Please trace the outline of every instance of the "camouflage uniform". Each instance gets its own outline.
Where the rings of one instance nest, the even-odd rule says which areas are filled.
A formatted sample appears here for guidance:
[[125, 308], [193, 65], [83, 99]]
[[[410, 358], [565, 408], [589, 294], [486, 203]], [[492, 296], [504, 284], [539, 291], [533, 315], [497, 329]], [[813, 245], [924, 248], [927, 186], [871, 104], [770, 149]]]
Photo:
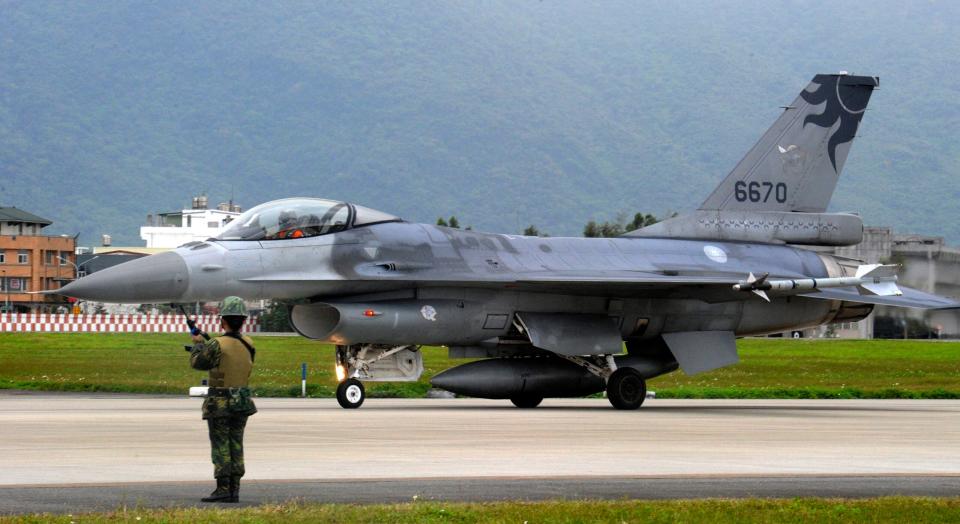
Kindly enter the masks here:
[[[243, 476], [245, 472], [243, 456], [243, 433], [248, 416], [257, 412], [247, 385], [252, 363], [247, 348], [238, 340], [228, 337], [218, 337], [194, 346], [190, 359], [192, 368], [209, 371], [209, 393], [202, 406], [202, 418], [208, 422], [211, 450], [215, 477]], [[225, 358], [240, 360], [235, 363], [224, 363]], [[244, 337], [248, 343], [252, 345], [250, 338]]]
[[[248, 417], [257, 411], [247, 386], [255, 355], [237, 337], [241, 338], [253, 348], [252, 341], [247, 337], [234, 333], [229, 333], [194, 345], [190, 355], [190, 365], [197, 370], [209, 370], [209, 391], [202, 407], [202, 418], [207, 421], [211, 446], [211, 456], [214, 467], [214, 476], [218, 481], [218, 491], [210, 496], [223, 500], [204, 500], [209, 501], [238, 502], [239, 479], [245, 474], [243, 450], [243, 433]], [[221, 486], [229, 486], [230, 501], [218, 493]], [[220, 315], [225, 316], [229, 309], [223, 305]], [[245, 316], [245, 308], [240, 307], [244, 315], [235, 316]], [[228, 297], [224, 304], [230, 304]]]

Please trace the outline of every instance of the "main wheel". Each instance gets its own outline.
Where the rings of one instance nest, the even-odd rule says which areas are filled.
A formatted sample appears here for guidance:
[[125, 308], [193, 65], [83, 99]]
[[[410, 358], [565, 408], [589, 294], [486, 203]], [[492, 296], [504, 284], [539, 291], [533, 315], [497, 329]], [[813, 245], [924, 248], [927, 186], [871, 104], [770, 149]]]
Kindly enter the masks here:
[[515, 396], [510, 398], [511, 402], [518, 408], [535, 408], [543, 401], [543, 397], [533, 396]]
[[631, 368], [619, 368], [609, 378], [607, 384], [607, 396], [609, 401], [616, 409], [631, 410], [639, 408], [645, 399], [646, 395], [646, 385], [645, 381], [637, 371]]
[[365, 389], [362, 383], [358, 380], [354, 378], [350, 378], [345, 380], [338, 385], [336, 394], [337, 400], [341, 407], [347, 409], [352, 409], [359, 408], [363, 403], [365, 399]]

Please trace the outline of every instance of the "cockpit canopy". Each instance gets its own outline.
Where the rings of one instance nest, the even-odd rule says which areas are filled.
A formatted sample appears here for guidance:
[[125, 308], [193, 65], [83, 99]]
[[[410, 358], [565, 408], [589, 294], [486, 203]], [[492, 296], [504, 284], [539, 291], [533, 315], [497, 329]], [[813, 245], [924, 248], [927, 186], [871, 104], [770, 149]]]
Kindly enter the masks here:
[[250, 209], [232, 221], [227, 228], [216, 237], [217, 240], [274, 240], [303, 238], [339, 232], [350, 228], [384, 222], [399, 221], [398, 217], [368, 208], [343, 202], [312, 198], [290, 198], [265, 203]]

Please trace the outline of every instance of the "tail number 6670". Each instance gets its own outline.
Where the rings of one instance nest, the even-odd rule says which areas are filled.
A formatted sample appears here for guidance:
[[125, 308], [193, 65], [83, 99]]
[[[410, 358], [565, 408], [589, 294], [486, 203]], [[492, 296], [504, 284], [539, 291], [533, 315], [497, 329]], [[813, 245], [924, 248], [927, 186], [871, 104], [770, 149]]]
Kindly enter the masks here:
[[737, 181], [735, 184], [735, 197], [738, 202], [767, 202], [772, 198], [779, 203], [785, 203], [787, 199], [787, 185], [783, 183], [762, 182], [754, 181], [749, 182], [743, 181]]

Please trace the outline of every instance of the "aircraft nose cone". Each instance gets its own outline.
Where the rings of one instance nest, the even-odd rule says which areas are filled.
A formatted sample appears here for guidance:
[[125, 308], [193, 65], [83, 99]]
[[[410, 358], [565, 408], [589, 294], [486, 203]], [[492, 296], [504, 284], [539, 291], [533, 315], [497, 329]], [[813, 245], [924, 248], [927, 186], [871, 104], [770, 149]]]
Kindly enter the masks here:
[[122, 303], [154, 303], [175, 302], [186, 292], [188, 285], [188, 270], [184, 259], [175, 252], [165, 252], [141, 258], [99, 271], [79, 279], [61, 288], [59, 294], [80, 299]]

